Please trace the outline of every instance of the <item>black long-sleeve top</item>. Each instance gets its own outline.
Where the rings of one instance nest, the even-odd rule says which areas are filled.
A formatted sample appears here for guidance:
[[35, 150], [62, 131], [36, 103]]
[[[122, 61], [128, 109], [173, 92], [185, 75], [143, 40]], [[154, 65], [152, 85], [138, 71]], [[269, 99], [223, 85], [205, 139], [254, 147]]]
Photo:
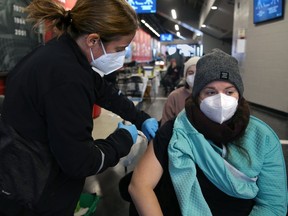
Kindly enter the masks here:
[[[59, 39], [56, 38], [44, 45], [40, 46], [21, 60], [8, 77], [6, 84], [5, 100], [3, 107], [3, 119], [22, 136], [28, 139], [35, 140], [48, 145], [55, 160], [57, 166], [45, 189], [40, 202], [35, 208], [44, 215], [70, 215], [73, 211], [82, 189], [86, 177], [102, 171], [109, 167], [116, 165], [120, 158], [128, 153], [133, 142], [129, 132], [123, 129], [117, 130], [105, 139], [93, 140], [92, 135], [93, 124], [92, 109], [94, 103], [119, 115], [124, 119], [128, 120], [140, 128], [143, 121], [151, 116], [135, 108], [134, 104], [92, 70], [89, 63], [74, 40], [69, 35], [62, 35]], [[95, 126], [101, 131], [101, 125]]]

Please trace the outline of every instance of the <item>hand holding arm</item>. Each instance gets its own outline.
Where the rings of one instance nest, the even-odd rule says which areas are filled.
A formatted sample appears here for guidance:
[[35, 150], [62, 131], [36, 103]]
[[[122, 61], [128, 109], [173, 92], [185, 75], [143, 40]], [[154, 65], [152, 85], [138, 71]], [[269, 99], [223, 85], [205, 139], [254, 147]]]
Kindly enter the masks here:
[[143, 133], [144, 133], [148, 140], [149, 141], [153, 138], [154, 138], [156, 133], [158, 129], [158, 121], [154, 118], [148, 118], [150, 119], [146, 119], [143, 123], [141, 129]]
[[135, 143], [136, 143], [137, 138], [138, 134], [138, 132], [136, 126], [133, 124], [129, 125], [125, 125], [121, 122], [119, 122], [118, 125], [118, 129], [123, 129], [127, 130], [130, 134], [132, 138], [134, 144]]

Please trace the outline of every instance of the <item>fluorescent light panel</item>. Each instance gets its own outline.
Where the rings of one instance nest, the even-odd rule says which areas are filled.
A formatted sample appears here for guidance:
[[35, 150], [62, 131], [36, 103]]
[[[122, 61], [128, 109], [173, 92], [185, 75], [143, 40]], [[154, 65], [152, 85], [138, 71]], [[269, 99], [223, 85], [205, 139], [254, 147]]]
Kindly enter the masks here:
[[141, 22], [148, 28], [158, 37], [160, 37], [160, 34], [155, 30], [153, 30], [155, 29], [151, 27], [146, 21], [142, 19]]

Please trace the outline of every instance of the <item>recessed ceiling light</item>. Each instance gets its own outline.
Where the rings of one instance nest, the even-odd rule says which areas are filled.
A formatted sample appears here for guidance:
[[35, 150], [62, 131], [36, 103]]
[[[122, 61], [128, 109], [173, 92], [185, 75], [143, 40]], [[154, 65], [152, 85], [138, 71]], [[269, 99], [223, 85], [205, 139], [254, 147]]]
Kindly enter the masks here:
[[201, 27], [204, 28], [207, 26], [204, 24], [202, 24]]
[[217, 10], [218, 7], [216, 6], [212, 6], [211, 9], [213, 10]]
[[178, 31], [179, 31], [179, 25], [177, 24], [175, 24], [175, 30]]
[[172, 17], [173, 19], [177, 19], [177, 17], [176, 10], [174, 9], [171, 10]]

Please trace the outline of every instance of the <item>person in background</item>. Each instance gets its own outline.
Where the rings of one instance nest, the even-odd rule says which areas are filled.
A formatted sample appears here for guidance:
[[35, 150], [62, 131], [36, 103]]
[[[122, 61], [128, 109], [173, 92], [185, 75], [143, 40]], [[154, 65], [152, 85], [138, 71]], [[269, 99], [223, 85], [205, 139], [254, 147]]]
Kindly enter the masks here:
[[[93, 67], [105, 74], [109, 74], [123, 66], [125, 53], [125, 49], [133, 38], [138, 28], [138, 20], [134, 9], [124, 0], [78, 0], [71, 10], [66, 11], [58, 1], [50, 0], [33, 0], [26, 9], [28, 13], [28, 18], [35, 23], [35, 27], [45, 23], [49, 29], [54, 29], [57, 36], [44, 45], [39, 46], [21, 60], [9, 74], [6, 85], [6, 92], [0, 124], [0, 215], [38, 216], [73, 215], [85, 181], [86, 177], [102, 172], [108, 168], [116, 165], [121, 157], [127, 155], [138, 134], [136, 127], [143, 132], [151, 140], [158, 128], [158, 122], [146, 113], [135, 108], [135, 105], [91, 68]], [[133, 125], [125, 125], [119, 122], [119, 127], [105, 139], [94, 140], [92, 136], [93, 123], [92, 114], [92, 108], [94, 103], [119, 115], [124, 119], [133, 123]], [[95, 125], [96, 129], [101, 130], [101, 125]]]
[[237, 62], [235, 58], [218, 49], [214, 49], [201, 58], [197, 63], [195, 80], [192, 95], [186, 100], [185, 110], [181, 111], [175, 119], [166, 122], [158, 131], [154, 139], [150, 143], [147, 150], [135, 168], [129, 189], [132, 199], [140, 215], [161, 215], [170, 216], [206, 215], [221, 216], [225, 215], [248, 216], [265, 216], [278, 215], [285, 216], [287, 212], [287, 180], [285, 164], [281, 145], [279, 139], [275, 133], [269, 126], [259, 119], [250, 115], [249, 106], [243, 95], [244, 89]]
[[163, 84], [164, 90], [166, 95], [172, 91], [177, 85], [180, 79], [182, 66], [178, 65], [176, 59], [172, 58], [170, 61], [170, 64], [165, 75], [164, 76], [161, 81], [162, 86]]
[[161, 121], [161, 125], [164, 125], [165, 122], [170, 119], [177, 116], [178, 113], [184, 108], [186, 99], [192, 92], [192, 88], [194, 83], [194, 79], [196, 71], [196, 64], [200, 57], [194, 56], [196, 57], [192, 57], [185, 62], [184, 67], [184, 77], [183, 82], [184, 80], [184, 86], [178, 88], [171, 92], [168, 97], [163, 109]]

